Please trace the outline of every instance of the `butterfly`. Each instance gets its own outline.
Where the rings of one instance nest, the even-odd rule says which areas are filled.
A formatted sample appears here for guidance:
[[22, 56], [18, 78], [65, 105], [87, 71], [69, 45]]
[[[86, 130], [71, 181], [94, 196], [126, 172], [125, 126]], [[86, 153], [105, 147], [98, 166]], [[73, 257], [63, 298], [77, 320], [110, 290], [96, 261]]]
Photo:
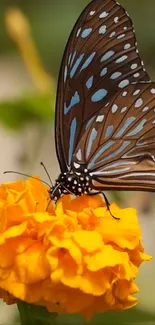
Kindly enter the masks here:
[[62, 194], [72, 193], [76, 195], [89, 194], [94, 191], [115, 190], [134, 190], [155, 191], [155, 84], [150, 79], [139, 56], [133, 24], [125, 9], [114, 0], [92, 0], [84, 10], [78, 19], [69, 37], [63, 57], [59, 75], [56, 105], [55, 128], [55, 136], [56, 150], [61, 172], [50, 192], [50, 197], [56, 201]]

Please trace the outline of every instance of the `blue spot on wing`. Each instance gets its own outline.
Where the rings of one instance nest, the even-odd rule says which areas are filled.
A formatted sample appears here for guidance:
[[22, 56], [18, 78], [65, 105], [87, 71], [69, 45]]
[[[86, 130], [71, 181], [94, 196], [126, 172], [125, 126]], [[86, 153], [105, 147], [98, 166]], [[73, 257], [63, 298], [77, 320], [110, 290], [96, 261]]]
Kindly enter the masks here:
[[118, 108], [119, 107], [115, 104], [113, 104], [112, 109], [112, 110], [113, 115], [116, 111], [117, 113]]
[[106, 75], [108, 70], [107, 70], [106, 66], [105, 68], [103, 68], [100, 74], [101, 78], [102, 77]]
[[128, 146], [131, 144], [131, 141], [124, 141], [120, 147], [120, 148], [110, 154], [103, 159], [97, 162], [97, 164], [99, 164], [108, 160], [112, 160], [110, 159], [114, 158], [119, 154]]
[[70, 128], [70, 133], [69, 148], [69, 154], [68, 159], [69, 165], [71, 164], [72, 156], [73, 156], [74, 144], [75, 136], [76, 132], [77, 124], [76, 118], [75, 117], [72, 121]]
[[108, 156], [106, 155], [103, 159], [98, 161], [98, 162], [95, 163], [95, 162], [100, 156], [101, 155], [116, 142], [112, 140], [111, 140], [105, 144], [99, 151], [92, 160], [88, 166], [88, 168], [92, 168], [91, 169], [99, 164], [104, 163], [108, 160], [110, 160], [114, 158], [114, 160], [116, 156], [122, 152], [125, 148], [131, 144], [131, 141], [124, 141], [120, 147], [115, 151], [114, 151], [110, 154]]
[[123, 134], [127, 129], [136, 119], [136, 117], [131, 117], [127, 118], [127, 119], [124, 124], [121, 128], [117, 133], [115, 136], [117, 138], [123, 135]]
[[[124, 166], [125, 165], [129, 165], [129, 162], [127, 161], [122, 161], [121, 163], [120, 159], [118, 162], [108, 164], [106, 168], [105, 166], [104, 169], [105, 171], [110, 168], [111, 169], [117, 167], [119, 167], [123, 165]], [[131, 162], [130, 160], [130, 164], [135, 164], [135, 162]]]
[[70, 74], [70, 78], [72, 78], [76, 72], [78, 68], [78, 67], [80, 64], [84, 56], [84, 54], [81, 54], [77, 60], [75, 62], [71, 70]]
[[107, 94], [108, 93], [106, 89], [100, 89], [94, 93], [91, 98], [92, 103], [93, 102], [97, 102], [103, 99]]
[[97, 134], [97, 132], [95, 128], [93, 128], [91, 132], [87, 148], [86, 153], [86, 158], [88, 158], [90, 154], [93, 143], [95, 141]]
[[127, 134], [128, 137], [131, 136], [135, 135], [140, 132], [143, 128], [145, 123], [146, 123], [147, 120], [145, 119], [143, 119], [134, 129]]
[[101, 148], [90, 162], [88, 165], [88, 169], [92, 169], [95, 165], [96, 160], [107, 150], [116, 142], [112, 140], [111, 140], [109, 141]]
[[92, 86], [93, 84], [93, 81], [94, 77], [92, 76], [87, 80], [86, 85], [86, 86], [89, 90]]
[[86, 125], [86, 130], [90, 127], [94, 120], [95, 120], [96, 116], [94, 116], [90, 119], [89, 119]]
[[122, 74], [121, 72], [116, 72], [112, 74], [110, 78], [111, 79], [115, 80], [115, 79], [119, 78]]
[[83, 30], [81, 34], [81, 37], [84, 38], [88, 37], [92, 31], [92, 28], [88, 28], [84, 30]]
[[70, 109], [80, 102], [80, 97], [77, 91], [76, 91], [74, 95], [75, 96], [72, 96], [70, 103], [67, 108], [66, 103], [64, 105], [64, 114], [66, 115], [70, 110]]
[[114, 125], [111, 125], [107, 127], [106, 132], [105, 138], [107, 138], [112, 135], [114, 127], [112, 126]]
[[74, 51], [73, 55], [71, 54], [70, 53], [68, 65], [70, 62], [70, 68], [72, 65], [76, 55], [76, 51]]
[[101, 61], [102, 62], [106, 61], [107, 60], [112, 57], [115, 53], [115, 52], [111, 50], [107, 52], [102, 56]]
[[86, 68], [88, 67], [88, 66], [92, 61], [96, 53], [97, 52], [93, 52], [86, 60], [82, 66], [80, 70], [81, 71]]

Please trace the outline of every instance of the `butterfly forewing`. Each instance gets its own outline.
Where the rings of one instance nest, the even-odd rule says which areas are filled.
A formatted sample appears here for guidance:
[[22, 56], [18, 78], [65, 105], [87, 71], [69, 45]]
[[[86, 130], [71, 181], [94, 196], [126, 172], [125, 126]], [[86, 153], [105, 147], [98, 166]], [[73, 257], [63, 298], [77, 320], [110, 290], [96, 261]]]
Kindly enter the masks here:
[[113, 97], [109, 104], [100, 110], [91, 124], [81, 139], [76, 149], [73, 159], [73, 168], [77, 170], [82, 163], [87, 167], [92, 178], [94, 188], [111, 189], [123, 189], [155, 190], [155, 83], [146, 83], [142, 82], [130, 85]]
[[136, 46], [136, 40], [131, 20], [123, 8], [113, 0], [93, 0], [84, 10], [73, 29], [66, 48], [62, 62], [59, 78], [57, 97], [55, 129], [56, 133], [56, 148], [61, 170], [65, 171], [71, 164], [73, 153], [82, 135], [89, 126], [95, 115], [102, 108], [106, 105], [118, 91], [135, 81], [140, 80], [150, 80], [142, 65]]

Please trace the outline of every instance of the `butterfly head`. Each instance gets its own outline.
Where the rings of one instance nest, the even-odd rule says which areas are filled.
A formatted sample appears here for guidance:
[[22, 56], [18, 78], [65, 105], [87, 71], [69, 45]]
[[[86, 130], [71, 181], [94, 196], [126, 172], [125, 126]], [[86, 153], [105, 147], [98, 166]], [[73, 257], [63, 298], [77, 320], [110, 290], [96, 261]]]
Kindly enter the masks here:
[[49, 193], [52, 200], [56, 201], [64, 194], [72, 194], [77, 196], [81, 196], [84, 192], [86, 194], [90, 193], [91, 189], [92, 189], [91, 182], [91, 177], [89, 174], [87, 169], [85, 169], [81, 172], [74, 172], [72, 171], [61, 173], [56, 181], [54, 186], [50, 189]]

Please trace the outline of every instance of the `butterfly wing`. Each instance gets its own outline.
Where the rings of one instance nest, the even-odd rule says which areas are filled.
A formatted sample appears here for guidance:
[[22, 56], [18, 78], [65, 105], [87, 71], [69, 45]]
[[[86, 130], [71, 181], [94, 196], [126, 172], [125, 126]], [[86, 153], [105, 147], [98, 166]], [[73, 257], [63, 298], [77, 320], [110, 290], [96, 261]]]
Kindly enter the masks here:
[[143, 83], [143, 82], [128, 86], [114, 97], [106, 107], [103, 107], [95, 117], [95, 120], [82, 137], [76, 149], [73, 159], [73, 169], [77, 171], [83, 165], [88, 169], [93, 181], [93, 188], [106, 190], [110, 189], [155, 190], [155, 83]]
[[117, 91], [136, 80], [150, 80], [144, 69], [137, 50], [135, 35], [132, 23], [126, 11], [118, 4], [113, 0], [93, 0], [85, 9], [79, 18], [73, 29], [66, 47], [61, 66], [58, 85], [56, 109], [55, 130], [55, 138], [57, 154], [61, 170], [64, 171], [70, 166], [74, 150], [84, 130], [88, 127], [87, 122], [91, 120], [96, 112], [100, 110], [112, 97]]

